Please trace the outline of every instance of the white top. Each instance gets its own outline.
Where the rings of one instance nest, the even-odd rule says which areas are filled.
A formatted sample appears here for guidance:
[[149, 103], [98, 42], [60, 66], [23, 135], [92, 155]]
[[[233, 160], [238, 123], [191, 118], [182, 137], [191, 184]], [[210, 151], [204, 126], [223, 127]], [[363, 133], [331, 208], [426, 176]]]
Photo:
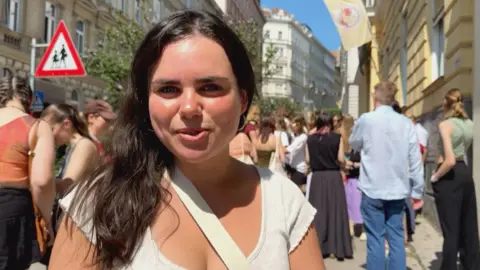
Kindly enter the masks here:
[[[254, 250], [247, 258], [252, 270], [264, 270], [265, 269], [286, 270], [290, 269], [288, 256], [298, 245], [303, 238], [313, 221], [316, 211], [306, 199], [298, 187], [290, 180], [265, 168], [256, 167], [261, 179], [262, 203], [262, 222], [259, 240]], [[155, 270], [159, 269], [172, 270], [186, 270], [171, 262], [161, 254], [153, 239], [149, 228], [146, 232], [138, 250], [135, 254], [131, 265], [117, 269], [120, 270]], [[92, 224], [91, 219], [75, 214], [70, 217], [84, 233], [87, 238], [92, 242]], [[60, 201], [61, 207], [66, 211], [69, 207], [76, 191], [75, 189]]]
[[415, 125], [415, 130], [420, 144], [425, 147], [427, 146], [428, 136], [428, 131], [424, 128], [422, 124], [418, 123], [416, 124]]
[[275, 131], [274, 134], [275, 136], [280, 137], [280, 141], [282, 146], [287, 147], [289, 144], [289, 140], [287, 132], [283, 131]]
[[303, 133], [294, 138], [291, 144], [286, 149], [289, 153], [289, 163], [291, 167], [295, 168], [298, 172], [303, 173], [307, 172], [306, 171], [306, 145], [308, 137], [307, 134]]

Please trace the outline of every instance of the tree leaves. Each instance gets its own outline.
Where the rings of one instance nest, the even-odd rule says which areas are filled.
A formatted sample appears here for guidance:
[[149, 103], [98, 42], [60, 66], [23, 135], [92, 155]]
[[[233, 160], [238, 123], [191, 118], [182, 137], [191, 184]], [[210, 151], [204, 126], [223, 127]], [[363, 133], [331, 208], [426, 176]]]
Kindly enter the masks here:
[[100, 78], [107, 83], [107, 98], [114, 108], [118, 108], [118, 104], [124, 93], [124, 89], [128, 86], [128, 80], [130, 73], [130, 66], [136, 49], [144, 37], [145, 33], [141, 27], [135, 22], [125, 17], [120, 11], [115, 14], [115, 25], [107, 26], [103, 31], [99, 32], [96, 47], [89, 51], [83, 60], [88, 73], [89, 74]]

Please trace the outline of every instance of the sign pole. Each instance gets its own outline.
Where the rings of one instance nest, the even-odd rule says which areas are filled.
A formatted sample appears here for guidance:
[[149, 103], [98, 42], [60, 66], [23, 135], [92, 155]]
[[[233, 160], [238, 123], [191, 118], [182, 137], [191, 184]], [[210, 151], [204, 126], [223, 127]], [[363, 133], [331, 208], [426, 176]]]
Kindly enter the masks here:
[[32, 92], [34, 91], [35, 81], [35, 68], [36, 50], [37, 48], [41, 48], [48, 47], [49, 45], [49, 43], [39, 44], [36, 43], [36, 38], [32, 38], [31, 45], [31, 49], [30, 68], [29, 85], [30, 87]]
[[36, 38], [32, 38], [31, 45], [31, 50], [30, 69], [29, 84], [32, 92], [32, 94], [34, 90], [35, 78], [35, 67], [36, 49]]

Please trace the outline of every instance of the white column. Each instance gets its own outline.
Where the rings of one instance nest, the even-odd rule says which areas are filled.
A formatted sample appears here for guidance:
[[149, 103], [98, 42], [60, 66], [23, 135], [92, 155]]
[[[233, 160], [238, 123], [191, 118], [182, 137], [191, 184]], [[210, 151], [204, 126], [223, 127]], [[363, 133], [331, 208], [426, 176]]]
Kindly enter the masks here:
[[[480, 163], [480, 16], [478, 16], [480, 13], [480, 0], [474, 0], [474, 14], [478, 14], [474, 17], [474, 66], [473, 73], [474, 71], [473, 106], [474, 131], [473, 156], [473, 161], [476, 165]], [[480, 166], [473, 166], [473, 176], [475, 183], [476, 187], [477, 201], [477, 215], [480, 216]]]

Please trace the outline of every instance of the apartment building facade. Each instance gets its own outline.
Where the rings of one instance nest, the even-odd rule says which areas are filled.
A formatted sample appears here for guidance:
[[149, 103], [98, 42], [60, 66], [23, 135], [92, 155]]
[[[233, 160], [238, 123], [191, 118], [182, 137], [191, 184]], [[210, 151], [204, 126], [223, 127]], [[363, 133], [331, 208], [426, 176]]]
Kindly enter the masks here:
[[[0, 4], [0, 77], [8, 74], [29, 77], [30, 62], [31, 39], [35, 38], [38, 43], [49, 43], [60, 20], [64, 20], [77, 49], [82, 56], [89, 49], [95, 47], [99, 31], [107, 25], [114, 24], [113, 12], [120, 10], [128, 17], [134, 20], [147, 30], [150, 22], [155, 22], [166, 17], [176, 10], [191, 8], [203, 9], [221, 15], [221, 11], [214, 0], [2, 0]], [[81, 110], [88, 99], [103, 97], [103, 90], [106, 85], [102, 80], [89, 76], [84, 77], [42, 78], [35, 78], [35, 90], [43, 92], [45, 104], [56, 103], [69, 103]], [[37, 66], [45, 49], [36, 49], [37, 58], [35, 62]]]
[[[0, 2], [0, 51], [0, 67], [2, 71], [0, 76], [11, 75], [18, 75], [25, 78], [29, 76], [30, 63], [31, 39], [35, 37], [38, 43], [48, 43], [52, 37], [59, 21], [64, 20], [77, 49], [80, 54], [85, 53], [86, 49], [94, 44], [95, 34], [94, 28], [103, 26], [113, 21], [113, 18], [107, 9], [85, 0], [80, 1], [6, 0]], [[46, 103], [63, 103], [67, 102], [77, 106], [81, 109], [85, 100], [101, 94], [105, 84], [99, 79], [88, 76], [88, 77], [35, 79], [35, 90], [43, 92]], [[37, 49], [37, 54], [36, 64], [38, 64], [45, 49]]]
[[[477, 0], [464, 1], [450, 0], [422, 0], [412, 1], [406, 0], [394, 1], [376, 0], [370, 8], [371, 21], [374, 34], [374, 40], [360, 49], [360, 67], [365, 70], [363, 94], [369, 101], [362, 101], [368, 105], [368, 110], [373, 109], [373, 102], [370, 89], [381, 80], [388, 80], [396, 83], [399, 90], [396, 99], [414, 114], [429, 132], [428, 153], [425, 169], [425, 178], [429, 179], [431, 174], [436, 167], [435, 160], [439, 152], [440, 136], [439, 138], [438, 124], [443, 118], [442, 108], [443, 96], [450, 88], [458, 88], [462, 91], [467, 112], [472, 115], [472, 101], [475, 84], [475, 77], [480, 76], [478, 70], [474, 73], [474, 56], [480, 53], [474, 45], [474, 37], [479, 27], [474, 25], [474, 5], [478, 5]], [[436, 224], [436, 212], [432, 195], [433, 191], [429, 181], [426, 181], [425, 212], [430, 219]], [[480, 169], [475, 175], [480, 175]]]
[[281, 9], [263, 9], [267, 21], [264, 26], [263, 30], [264, 38], [264, 52], [272, 44], [277, 53], [272, 64], [275, 71], [271, 77], [265, 79], [262, 86], [262, 94], [266, 97], [288, 97], [303, 105], [306, 110], [311, 110], [328, 107], [336, 107], [336, 93], [340, 90], [335, 88], [335, 83], [336, 73], [334, 56], [313, 36], [312, 32], [308, 26], [295, 20], [294, 16]]
[[257, 23], [262, 28], [266, 21], [260, 6], [260, 0], [215, 0], [215, 1], [225, 15], [230, 19], [234, 21], [243, 20], [247, 20], [251, 19]]

